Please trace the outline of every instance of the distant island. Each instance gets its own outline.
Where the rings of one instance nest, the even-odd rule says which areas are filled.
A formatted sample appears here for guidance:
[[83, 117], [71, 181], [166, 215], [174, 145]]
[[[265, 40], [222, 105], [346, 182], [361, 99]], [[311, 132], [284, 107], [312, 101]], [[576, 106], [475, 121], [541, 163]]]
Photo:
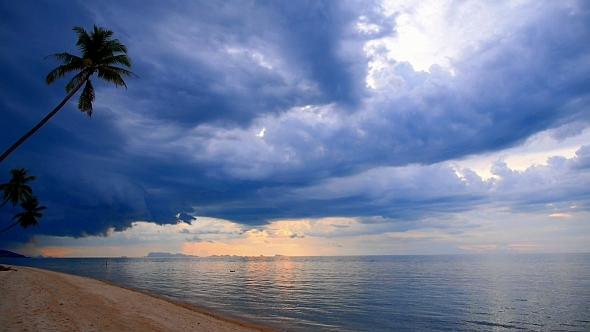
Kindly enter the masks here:
[[150, 252], [146, 257], [156, 258], [160, 258], [179, 257], [199, 257], [194, 255], [190, 255], [179, 253], [177, 253], [173, 254], [168, 252]]
[[16, 253], [6, 250], [1, 250], [0, 248], [0, 257], [17, 258], [29, 258], [29, 257]]

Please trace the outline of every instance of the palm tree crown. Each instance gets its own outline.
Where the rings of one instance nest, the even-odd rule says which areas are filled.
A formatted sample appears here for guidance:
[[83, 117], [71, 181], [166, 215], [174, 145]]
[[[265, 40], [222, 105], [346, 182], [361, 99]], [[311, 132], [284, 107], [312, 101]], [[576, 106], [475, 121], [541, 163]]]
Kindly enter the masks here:
[[1, 197], [3, 202], [0, 206], [1, 207], [9, 201], [10, 201], [14, 207], [20, 201], [25, 201], [25, 199], [32, 196], [32, 190], [26, 183], [35, 180], [35, 176], [28, 176], [28, 170], [21, 168], [16, 168], [9, 171], [12, 176], [8, 183], [2, 184], [0, 186], [0, 190], [3, 192]]
[[80, 88], [85, 83], [84, 88], [79, 98], [78, 105], [79, 110], [87, 113], [90, 117], [93, 111], [92, 104], [95, 98], [94, 88], [89, 78], [96, 72], [98, 77], [117, 86], [127, 86], [121, 75], [132, 76], [136, 76], [131, 71], [114, 65], [127, 67], [131, 67], [131, 61], [127, 54], [127, 48], [117, 39], [111, 39], [113, 32], [94, 25], [92, 32], [88, 33], [84, 28], [77, 26], [72, 29], [78, 34], [78, 40], [76, 44], [81, 54], [79, 57], [66, 52], [53, 54], [48, 56], [61, 61], [64, 63], [50, 71], [46, 78], [46, 83], [49, 84], [71, 72], [78, 72], [69, 82], [66, 86], [66, 92], [69, 93]]
[[46, 210], [46, 206], [39, 206], [39, 202], [36, 196], [33, 196], [31, 188], [26, 183], [36, 179], [34, 176], [28, 176], [28, 170], [22, 168], [15, 168], [10, 171], [12, 177], [8, 183], [0, 185], [0, 189], [2, 192], [2, 198], [3, 202], [0, 207], [4, 206], [7, 202], [11, 202], [14, 207], [20, 200], [20, 206], [23, 210], [23, 212], [15, 214], [12, 220], [17, 219], [17, 221], [0, 231], [2, 233], [19, 224], [24, 228], [31, 226], [38, 226], [37, 218], [41, 218], [42, 214], [38, 211]]
[[49, 84], [71, 72], [77, 72], [66, 86], [67, 95], [57, 106], [36, 125], [5, 151], [0, 157], [0, 163], [27, 139], [31, 136], [59, 111], [80, 88], [85, 84], [84, 88], [79, 98], [78, 105], [79, 110], [91, 116], [93, 109], [92, 104], [95, 98], [94, 88], [90, 80], [91, 76], [97, 73], [98, 77], [117, 86], [127, 86], [121, 75], [138, 77], [128, 70], [114, 65], [121, 65], [127, 67], [131, 67], [131, 61], [127, 54], [126, 46], [120, 43], [118, 39], [111, 39], [113, 32], [94, 25], [92, 32], [88, 33], [81, 27], [72, 28], [78, 35], [78, 40], [76, 44], [82, 55], [78, 56], [66, 52], [53, 54], [48, 56], [59, 60], [64, 63], [50, 71], [46, 78], [46, 83]]
[[39, 203], [37, 197], [32, 196], [25, 199], [26, 200], [20, 204], [24, 211], [15, 215], [11, 220], [17, 219], [17, 222], [21, 227], [26, 228], [30, 226], [38, 226], [37, 218], [41, 218], [42, 214], [38, 212], [46, 209], [46, 206], [38, 206]]

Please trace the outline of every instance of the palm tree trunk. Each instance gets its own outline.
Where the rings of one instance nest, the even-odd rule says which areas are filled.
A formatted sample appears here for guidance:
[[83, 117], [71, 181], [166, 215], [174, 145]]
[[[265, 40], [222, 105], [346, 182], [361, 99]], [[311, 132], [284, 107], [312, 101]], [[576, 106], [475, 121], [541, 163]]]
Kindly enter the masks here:
[[17, 141], [7, 150], [0, 157], [0, 163], [13, 151], [21, 144], [32, 135], [40, 128], [61, 109], [67, 102], [81, 87], [90, 77], [92, 75], [90, 74], [82, 81], [64, 98], [60, 104], [59, 104], [46, 116], [34, 127]]
[[18, 225], [20, 221], [16, 221], [16, 222], [7, 227], [0, 231], [0, 233], [2, 233], [6, 231], [14, 226]]

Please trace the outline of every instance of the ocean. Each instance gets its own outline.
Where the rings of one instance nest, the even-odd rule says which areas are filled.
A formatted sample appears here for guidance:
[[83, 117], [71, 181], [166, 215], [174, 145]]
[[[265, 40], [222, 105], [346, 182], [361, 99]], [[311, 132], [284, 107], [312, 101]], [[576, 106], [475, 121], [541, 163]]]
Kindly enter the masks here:
[[26, 265], [95, 278], [173, 299], [225, 316], [290, 331], [586, 331], [590, 331], [590, 254], [509, 254], [503, 255], [365, 256], [339, 257], [257, 257], [109, 258], [106, 266], [104, 258], [60, 258], [0, 259], [0, 264]]

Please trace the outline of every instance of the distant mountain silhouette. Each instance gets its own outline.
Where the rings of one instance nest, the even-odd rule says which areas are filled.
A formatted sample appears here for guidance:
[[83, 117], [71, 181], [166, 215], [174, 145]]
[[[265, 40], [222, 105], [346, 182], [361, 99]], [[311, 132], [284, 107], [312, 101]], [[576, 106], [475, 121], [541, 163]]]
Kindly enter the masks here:
[[167, 252], [150, 252], [146, 257], [158, 258], [177, 257], [198, 257], [198, 256], [182, 254], [183, 253], [178, 253], [174, 254]]
[[1, 250], [0, 248], [0, 257], [18, 258], [29, 258], [29, 257], [16, 253], [6, 250]]

